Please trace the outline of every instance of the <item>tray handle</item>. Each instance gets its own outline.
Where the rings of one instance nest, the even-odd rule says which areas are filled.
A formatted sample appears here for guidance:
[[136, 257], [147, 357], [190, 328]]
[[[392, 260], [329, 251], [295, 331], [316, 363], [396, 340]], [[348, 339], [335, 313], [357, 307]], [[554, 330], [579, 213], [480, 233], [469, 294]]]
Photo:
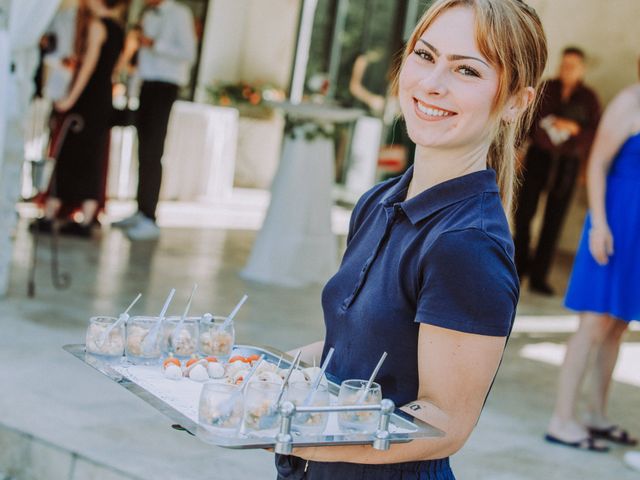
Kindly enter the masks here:
[[280, 404], [279, 411], [281, 419], [279, 432], [276, 436], [275, 453], [286, 455], [292, 454], [293, 444], [293, 437], [291, 434], [292, 417], [297, 413], [313, 413], [346, 412], [379, 411], [381, 413], [377, 429], [374, 435], [373, 442], [373, 448], [380, 450], [388, 450], [390, 446], [390, 440], [391, 434], [389, 431], [390, 418], [395, 410], [395, 406], [394, 402], [388, 399], [383, 399], [380, 404], [374, 405], [369, 404], [363, 405], [349, 405], [296, 407], [291, 401], [285, 401]]

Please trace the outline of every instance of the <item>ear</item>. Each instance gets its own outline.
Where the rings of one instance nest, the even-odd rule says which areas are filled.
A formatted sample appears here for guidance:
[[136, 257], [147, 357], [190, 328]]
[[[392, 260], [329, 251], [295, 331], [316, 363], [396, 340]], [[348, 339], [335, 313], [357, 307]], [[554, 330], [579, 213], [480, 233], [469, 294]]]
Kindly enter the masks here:
[[534, 88], [529, 86], [523, 89], [509, 98], [503, 110], [502, 116], [502, 120], [508, 123], [514, 122], [520, 115], [526, 111], [529, 106], [533, 103], [536, 93]]

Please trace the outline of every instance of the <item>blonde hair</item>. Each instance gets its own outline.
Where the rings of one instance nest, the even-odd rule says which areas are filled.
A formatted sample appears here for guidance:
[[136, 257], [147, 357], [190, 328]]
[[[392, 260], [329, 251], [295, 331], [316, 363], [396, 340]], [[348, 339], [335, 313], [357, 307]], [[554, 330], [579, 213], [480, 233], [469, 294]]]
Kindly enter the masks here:
[[456, 7], [469, 7], [475, 12], [475, 39], [481, 53], [499, 72], [499, 84], [492, 111], [495, 119], [491, 144], [488, 157], [488, 165], [497, 171], [497, 179], [503, 205], [507, 214], [511, 213], [516, 182], [516, 164], [517, 150], [526, 136], [535, 112], [535, 101], [510, 122], [504, 121], [499, 114], [506, 103], [513, 95], [523, 92], [526, 87], [538, 88], [547, 59], [547, 46], [545, 34], [539, 18], [535, 11], [522, 0], [437, 0], [424, 14], [407, 42], [400, 65], [393, 81], [392, 92], [397, 95], [399, 73], [407, 57], [412, 54], [416, 44], [427, 29], [443, 11]]

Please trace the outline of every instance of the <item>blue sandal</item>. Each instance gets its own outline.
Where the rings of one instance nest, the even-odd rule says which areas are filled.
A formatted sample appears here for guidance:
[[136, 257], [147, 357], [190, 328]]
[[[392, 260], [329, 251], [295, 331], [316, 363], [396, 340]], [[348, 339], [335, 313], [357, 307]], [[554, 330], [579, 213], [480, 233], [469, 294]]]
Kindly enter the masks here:
[[544, 438], [547, 442], [558, 445], [574, 448], [580, 450], [604, 453], [609, 451], [609, 446], [600, 446], [595, 443], [596, 439], [590, 436], [578, 441], [572, 442], [562, 440], [550, 434], [546, 434]]

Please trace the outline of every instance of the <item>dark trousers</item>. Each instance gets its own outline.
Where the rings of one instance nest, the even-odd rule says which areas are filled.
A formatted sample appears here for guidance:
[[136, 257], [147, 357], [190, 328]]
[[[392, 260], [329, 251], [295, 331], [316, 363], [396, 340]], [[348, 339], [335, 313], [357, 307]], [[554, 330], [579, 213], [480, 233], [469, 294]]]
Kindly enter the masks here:
[[382, 465], [370, 465], [336, 462], [327, 463], [323, 462], [308, 462], [295, 456], [276, 455], [277, 480], [456, 480], [451, 469], [448, 458], [418, 462], [410, 462]]
[[520, 278], [528, 273], [533, 283], [545, 283], [562, 227], [572, 196], [580, 167], [580, 158], [566, 156], [556, 157], [555, 174], [552, 184], [549, 186], [541, 232], [534, 256], [530, 259], [530, 224], [536, 212], [541, 192], [547, 187], [554, 165], [554, 154], [531, 146], [525, 159], [522, 185], [518, 194], [515, 219], [515, 237], [514, 237], [516, 265]]
[[161, 185], [162, 173], [162, 159], [170, 112], [173, 104], [177, 97], [178, 85], [163, 82], [145, 81], [142, 86], [140, 96], [140, 106], [138, 111], [136, 124], [138, 135], [138, 146], [139, 170], [137, 196], [138, 210], [147, 217], [155, 221], [155, 214]]

